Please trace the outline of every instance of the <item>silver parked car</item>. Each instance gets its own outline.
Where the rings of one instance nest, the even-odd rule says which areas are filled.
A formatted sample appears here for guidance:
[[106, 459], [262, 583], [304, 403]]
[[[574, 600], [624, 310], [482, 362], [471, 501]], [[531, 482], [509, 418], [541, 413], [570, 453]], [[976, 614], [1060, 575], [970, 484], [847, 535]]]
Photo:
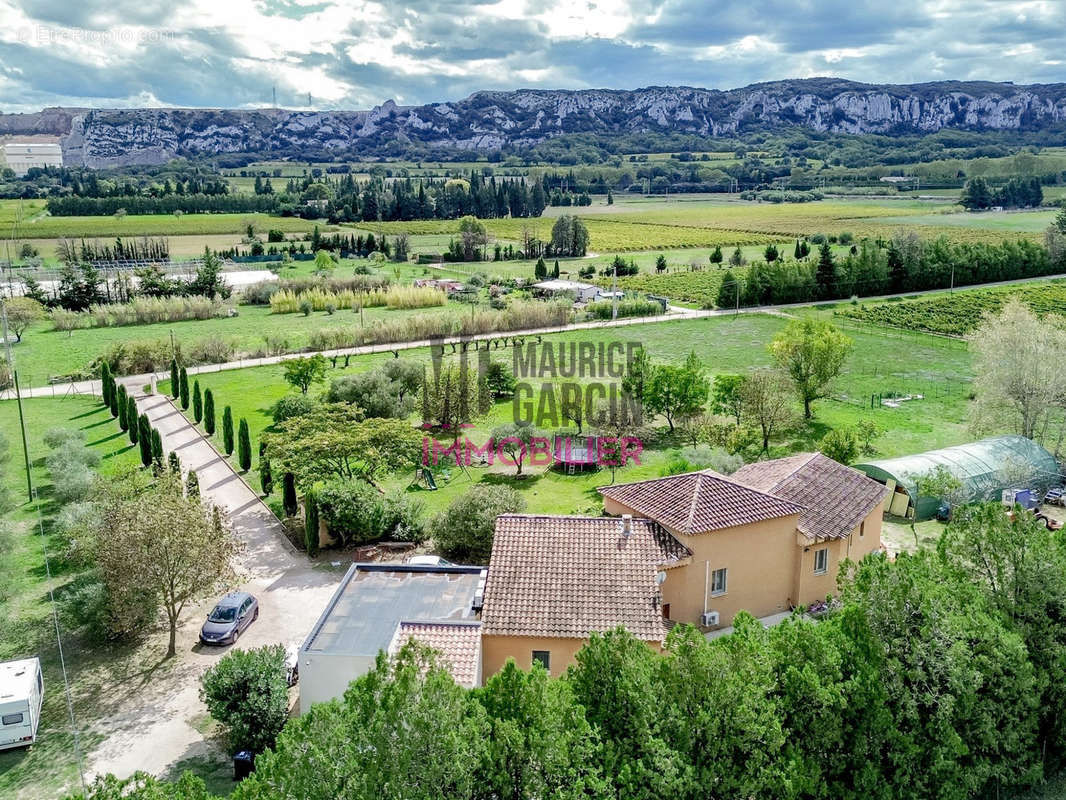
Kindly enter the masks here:
[[203, 644], [218, 645], [233, 644], [250, 624], [257, 619], [259, 611], [257, 599], [247, 592], [231, 592], [222, 597], [208, 616], [202, 627], [199, 638]]

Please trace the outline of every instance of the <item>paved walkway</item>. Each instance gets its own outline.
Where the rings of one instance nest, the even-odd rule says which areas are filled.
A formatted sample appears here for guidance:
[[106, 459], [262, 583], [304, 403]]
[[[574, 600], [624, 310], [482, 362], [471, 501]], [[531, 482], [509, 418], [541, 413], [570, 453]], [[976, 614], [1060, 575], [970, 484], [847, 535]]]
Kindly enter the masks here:
[[[280, 523], [228, 463], [165, 396], [137, 394], [136, 403], [162, 436], [165, 452], [178, 452], [183, 468], [197, 471], [202, 497], [224, 509], [244, 549], [236, 564], [241, 577], [236, 587], [253, 593], [260, 602], [260, 617], [241, 638], [238, 646], [243, 649], [278, 643], [285, 645], [304, 640], [340, 580], [344, 570], [315, 565], [288, 543]], [[216, 598], [212, 597], [185, 611], [178, 633], [178, 656], [132, 692], [128, 686], [120, 686], [110, 712], [95, 725], [104, 738], [101, 744], [87, 756], [92, 774], [114, 773], [125, 778], [138, 769], [161, 775], [181, 760], [204, 757], [223, 762], [225, 758], [200, 732], [207, 712], [198, 696], [200, 675], [230, 648], [203, 648], [196, 640], [202, 620]], [[161, 657], [165, 650], [165, 632], [152, 635]]]
[[[466, 336], [456, 336], [433, 340], [424, 340], [319, 351], [326, 356], [360, 355], [423, 348], [432, 345], [449, 345], [467, 341], [479, 341], [560, 333], [569, 331], [664, 323], [682, 320], [741, 314], [777, 314], [811, 306], [818, 303], [804, 302], [730, 309], [699, 310], [670, 306], [669, 313], [652, 317], [623, 318], [614, 320], [574, 323], [562, 326]], [[310, 355], [312, 352], [296, 352], [273, 357], [253, 358], [188, 368], [188, 374], [195, 375], [258, 366], [279, 364], [285, 361]], [[66, 394], [100, 394], [100, 381], [94, 380], [35, 387], [22, 389], [23, 397], [60, 397]], [[1034, 278], [1027, 278], [961, 287], [960, 291], [1066, 278], [1064, 273]], [[154, 376], [158, 380], [169, 379], [169, 372], [157, 372], [122, 377], [121, 381], [130, 387], [139, 387], [149, 384]], [[944, 288], [924, 291], [895, 293], [860, 298], [865, 302], [943, 293]], [[13, 388], [0, 392], [0, 400], [15, 398]]]

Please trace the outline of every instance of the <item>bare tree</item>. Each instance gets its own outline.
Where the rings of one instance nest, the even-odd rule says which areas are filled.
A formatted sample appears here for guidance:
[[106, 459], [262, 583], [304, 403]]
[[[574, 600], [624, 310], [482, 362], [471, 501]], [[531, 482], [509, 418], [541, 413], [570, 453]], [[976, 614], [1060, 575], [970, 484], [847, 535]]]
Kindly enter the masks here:
[[746, 419], [760, 430], [762, 441], [762, 451], [767, 453], [770, 439], [777, 433], [789, 427], [795, 420], [796, 415], [792, 400], [794, 394], [792, 385], [788, 378], [780, 372], [768, 369], [760, 369], [752, 372], [742, 385], [743, 413]]
[[997, 315], [986, 316], [979, 328], [970, 336], [970, 344], [975, 356], [976, 388], [973, 423], [977, 431], [1010, 429], [1019, 434], [1046, 444], [1054, 437], [1056, 453], [1060, 449], [1063, 437], [1066, 406], [1066, 361], [1062, 356], [1066, 351], [1066, 330], [1040, 319], [1017, 299], [1011, 299]]

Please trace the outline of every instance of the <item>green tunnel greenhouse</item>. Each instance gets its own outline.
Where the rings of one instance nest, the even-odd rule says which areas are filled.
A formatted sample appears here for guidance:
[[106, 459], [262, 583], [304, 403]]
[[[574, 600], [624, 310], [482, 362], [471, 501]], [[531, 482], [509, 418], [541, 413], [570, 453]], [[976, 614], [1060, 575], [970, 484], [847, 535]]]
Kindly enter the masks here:
[[939, 505], [938, 498], [917, 495], [916, 480], [942, 466], [963, 483], [971, 501], [999, 500], [1004, 489], [1034, 488], [1043, 493], [1048, 487], [1060, 484], [1060, 468], [1052, 454], [1032, 440], [1015, 434], [988, 438], [972, 443], [912, 455], [857, 464], [854, 468], [889, 486], [891, 493], [885, 504], [885, 513], [921, 521], [935, 515]]

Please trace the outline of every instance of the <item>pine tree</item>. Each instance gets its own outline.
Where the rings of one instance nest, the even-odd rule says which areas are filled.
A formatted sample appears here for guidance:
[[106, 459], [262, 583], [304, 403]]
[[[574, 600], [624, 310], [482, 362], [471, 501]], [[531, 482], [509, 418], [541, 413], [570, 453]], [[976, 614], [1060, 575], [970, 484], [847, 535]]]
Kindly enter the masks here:
[[294, 474], [290, 472], [286, 472], [283, 476], [283, 510], [287, 517], [295, 516], [298, 510], [298, 502], [295, 484], [295, 479]]
[[222, 419], [222, 423], [223, 443], [226, 456], [232, 455], [234, 448], [234, 436], [232, 412], [230, 406], [227, 405], [224, 409]]
[[557, 258], [554, 263], [552, 274], [552, 278], [558, 279], [560, 275], [560, 264]]
[[170, 371], [171, 393], [174, 399], [178, 399], [180, 391], [180, 377], [176, 359], [172, 359], [170, 367]]
[[138, 425], [139, 426], [138, 439], [139, 451], [142, 464], [145, 468], [151, 466], [152, 462], [152, 429], [148, 418], [145, 414], [139, 416]]
[[118, 423], [122, 431], [128, 431], [129, 426], [135, 422], [136, 416], [132, 421], [128, 417], [128, 400], [127, 391], [124, 385], [120, 385], [117, 390], [116, 402]]
[[719, 265], [723, 262], [723, 255], [722, 250], [720, 245], [716, 245], [715, 248], [709, 256], [709, 260], [712, 264]]
[[164, 453], [161, 435], [158, 430], [153, 427], [151, 430], [151, 453], [153, 465], [157, 475], [161, 475], [164, 467]]
[[176, 475], [180, 475], [181, 467], [180, 459], [176, 451], [170, 451], [168, 458], [168, 467], [171, 472]]
[[795, 245], [794, 254], [794, 258], [798, 260], [803, 257], [802, 247], [799, 239], [797, 239]]
[[187, 370], [184, 366], [180, 370], [179, 380], [180, 386], [180, 402], [183, 410], [188, 410], [190, 403], [190, 397]]
[[118, 418], [119, 414], [118, 391], [119, 388], [113, 376], [110, 383], [109, 395], [108, 399], [111, 416], [114, 418]]
[[835, 299], [837, 291], [837, 280], [836, 267], [829, 244], [825, 242], [821, 246], [819, 254], [819, 260], [816, 272], [816, 281], [819, 287], [819, 292], [822, 299]]
[[186, 493], [189, 498], [200, 498], [200, 488], [197, 474], [195, 470], [189, 470], [186, 480]]
[[201, 391], [198, 380], [195, 380], [193, 386], [192, 401], [194, 420], [197, 425], [201, 422], [203, 417], [203, 401]]
[[104, 405], [110, 406], [111, 379], [112, 378], [109, 364], [105, 360], [101, 365], [100, 371], [102, 400]]
[[246, 419], [241, 418], [238, 430], [238, 461], [241, 470], [247, 472], [251, 466], [251, 447], [249, 427]]
[[204, 403], [203, 408], [204, 428], [208, 436], [212, 436], [215, 431], [215, 408], [212, 390], [209, 388], [204, 391]]
[[127, 396], [127, 408], [126, 417], [128, 428], [128, 433], [131, 444], [137, 444], [139, 431], [138, 418], [138, 412], [134, 396]]
[[541, 256], [535, 264], [535, 269], [534, 273], [537, 280], [544, 280], [547, 276], [547, 268], [544, 260]]

